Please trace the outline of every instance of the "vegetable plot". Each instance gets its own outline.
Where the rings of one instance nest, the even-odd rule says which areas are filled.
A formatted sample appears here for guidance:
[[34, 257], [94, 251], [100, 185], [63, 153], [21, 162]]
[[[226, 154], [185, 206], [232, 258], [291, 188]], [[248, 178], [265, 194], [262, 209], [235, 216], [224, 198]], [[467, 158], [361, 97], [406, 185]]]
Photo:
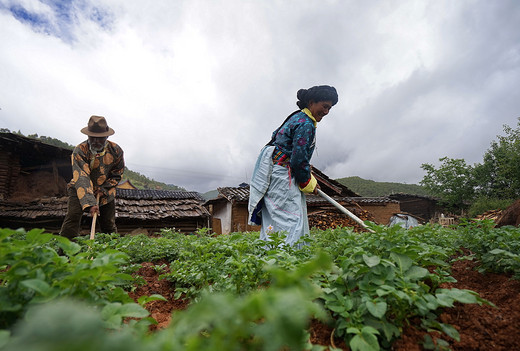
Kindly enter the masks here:
[[[106, 339], [106, 345], [113, 345], [113, 338], [125, 338], [125, 349], [202, 350], [227, 349], [256, 350], [304, 349], [323, 350], [326, 346], [312, 345], [308, 325], [317, 321], [334, 331], [330, 340], [341, 341], [353, 350], [388, 350], [410, 324], [439, 333], [432, 339], [429, 333], [422, 341], [424, 346], [438, 349], [459, 338], [458, 331], [438, 316], [455, 305], [493, 305], [471, 290], [452, 288], [455, 280], [449, 271], [454, 257], [460, 261], [479, 260], [481, 271], [518, 272], [518, 228], [493, 229], [491, 221], [477, 224], [466, 223], [455, 229], [427, 226], [405, 230], [398, 226], [390, 228], [371, 225], [375, 233], [355, 233], [345, 228], [313, 232], [301, 249], [283, 246], [283, 235], [277, 233], [268, 244], [258, 239], [258, 233], [238, 233], [213, 238], [204, 230], [188, 236], [165, 229], [160, 238], [98, 234], [95, 243], [83, 237], [76, 243], [39, 231], [24, 232], [5, 229], [0, 232], [0, 322], [3, 329], [0, 335], [5, 350], [31, 349], [32, 341], [42, 351], [42, 338], [48, 341], [49, 350], [62, 347], [57, 330], [72, 327], [72, 323], [63, 323], [63, 318], [45, 322], [37, 333], [38, 318], [47, 313], [71, 313], [78, 324], [92, 326], [92, 333]], [[159, 276], [170, 284], [173, 297], [191, 302], [187, 309], [175, 312], [168, 326], [151, 334], [146, 331], [154, 321], [143, 307], [159, 302], [164, 297], [152, 296], [132, 303], [127, 293], [139, 288], [139, 282], [132, 275], [142, 262], [162, 262], [154, 267]], [[86, 342], [69, 348], [104, 350], [97, 344]], [[71, 298], [82, 300], [82, 304], [66, 302]], [[81, 320], [88, 315], [91, 324]], [[471, 250], [462, 254], [461, 247]], [[81, 327], [76, 333], [85, 334]]]

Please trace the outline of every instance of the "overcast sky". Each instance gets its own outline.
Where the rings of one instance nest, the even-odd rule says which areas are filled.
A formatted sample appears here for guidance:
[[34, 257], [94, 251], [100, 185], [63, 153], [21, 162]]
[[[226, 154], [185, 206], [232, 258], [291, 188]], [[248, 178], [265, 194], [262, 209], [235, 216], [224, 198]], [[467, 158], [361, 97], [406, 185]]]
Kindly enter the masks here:
[[516, 127], [520, 111], [520, 3], [516, 0], [349, 1], [345, 0], [157, 0], [153, 1], [119, 0], [102, 1], [0, 0], [0, 128], [57, 138], [75, 146], [87, 138], [80, 132], [91, 115], [103, 115], [116, 133], [109, 138], [124, 148], [127, 167], [156, 180], [201, 192], [249, 181], [257, 154], [286, 116], [296, 109], [296, 90], [324, 84], [336, 86], [340, 101], [318, 125], [316, 150], [311, 163], [334, 179], [351, 176], [386, 182], [418, 183], [426, 173], [420, 168], [423, 163], [439, 164], [439, 157], [462, 158], [469, 164], [478, 163], [497, 135], [503, 135], [503, 125]]

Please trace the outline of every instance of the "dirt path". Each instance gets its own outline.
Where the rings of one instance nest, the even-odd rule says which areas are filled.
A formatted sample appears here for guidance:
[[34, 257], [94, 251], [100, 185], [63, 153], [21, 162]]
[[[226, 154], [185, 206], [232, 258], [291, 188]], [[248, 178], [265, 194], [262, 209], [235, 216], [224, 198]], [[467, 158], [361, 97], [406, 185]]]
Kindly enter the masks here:
[[[459, 304], [454, 308], [448, 309], [441, 315], [441, 321], [453, 325], [460, 333], [460, 343], [450, 339], [451, 347], [454, 351], [502, 351], [520, 350], [520, 333], [517, 328], [520, 324], [520, 281], [510, 279], [510, 276], [501, 274], [480, 274], [475, 269], [477, 263], [472, 261], [456, 261], [452, 267], [452, 275], [458, 282], [450, 285], [452, 287], [476, 291], [481, 297], [494, 303], [498, 308], [486, 306]], [[169, 324], [172, 311], [187, 308], [188, 302], [174, 299], [174, 292], [167, 281], [158, 279], [159, 273], [153, 268], [154, 264], [150, 263], [143, 263], [142, 267], [138, 273], [147, 281], [146, 285], [139, 288], [129, 295], [136, 300], [141, 295], [162, 294], [168, 301], [156, 301], [149, 303], [146, 307], [159, 324], [152, 329], [165, 328]], [[424, 350], [421, 346], [424, 334], [413, 327], [404, 329], [401, 339], [395, 342], [393, 349], [397, 351], [403, 351]], [[347, 351], [345, 343], [338, 339], [330, 340], [331, 329], [318, 322], [312, 321], [310, 331], [312, 343], [324, 345], [332, 345]], [[159, 262], [158, 265], [167, 262]]]

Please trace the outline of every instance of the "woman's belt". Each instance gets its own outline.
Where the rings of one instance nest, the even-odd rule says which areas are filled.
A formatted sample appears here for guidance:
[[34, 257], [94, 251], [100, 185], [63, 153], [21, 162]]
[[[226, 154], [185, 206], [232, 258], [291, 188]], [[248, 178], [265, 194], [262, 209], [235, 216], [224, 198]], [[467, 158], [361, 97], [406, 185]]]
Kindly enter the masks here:
[[284, 167], [289, 168], [290, 160], [290, 158], [286, 154], [281, 151], [277, 149], [273, 154], [272, 158], [273, 160], [273, 164], [275, 165], [279, 165]]

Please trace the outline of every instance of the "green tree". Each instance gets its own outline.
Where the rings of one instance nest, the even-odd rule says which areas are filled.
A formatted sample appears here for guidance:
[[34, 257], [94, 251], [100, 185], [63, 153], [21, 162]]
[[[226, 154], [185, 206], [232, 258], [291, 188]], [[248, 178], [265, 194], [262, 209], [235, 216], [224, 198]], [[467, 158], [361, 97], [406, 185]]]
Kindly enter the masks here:
[[427, 173], [420, 183], [433, 195], [442, 199], [442, 204], [451, 209], [459, 209], [466, 208], [469, 201], [474, 202], [471, 209], [472, 215], [488, 210], [506, 207], [520, 197], [520, 117], [518, 117], [516, 128], [503, 125], [504, 135], [498, 135], [496, 140], [492, 141], [490, 147], [483, 156], [483, 162], [476, 164], [472, 167], [466, 164], [463, 159], [452, 159], [445, 157], [440, 159], [442, 164], [437, 170], [432, 164], [425, 164], [421, 166]]
[[477, 186], [476, 191], [481, 196], [500, 199], [512, 199], [520, 197], [520, 118], [518, 118], [516, 130], [504, 124], [505, 136], [497, 136], [497, 140], [492, 142], [490, 147], [484, 155], [482, 164], [476, 164], [474, 170], [474, 174]]
[[420, 183], [431, 195], [441, 198], [440, 204], [451, 210], [457, 212], [468, 207], [469, 203], [475, 196], [473, 171], [473, 167], [467, 165], [464, 159], [453, 159], [446, 157], [438, 159], [443, 163], [437, 168], [431, 164], [422, 164], [421, 168], [425, 170], [426, 174], [423, 178]]
[[67, 149], [74, 149], [75, 146], [67, 143], [55, 138], [44, 136], [40, 136], [39, 139], [40, 140], [45, 143], [59, 147]]

